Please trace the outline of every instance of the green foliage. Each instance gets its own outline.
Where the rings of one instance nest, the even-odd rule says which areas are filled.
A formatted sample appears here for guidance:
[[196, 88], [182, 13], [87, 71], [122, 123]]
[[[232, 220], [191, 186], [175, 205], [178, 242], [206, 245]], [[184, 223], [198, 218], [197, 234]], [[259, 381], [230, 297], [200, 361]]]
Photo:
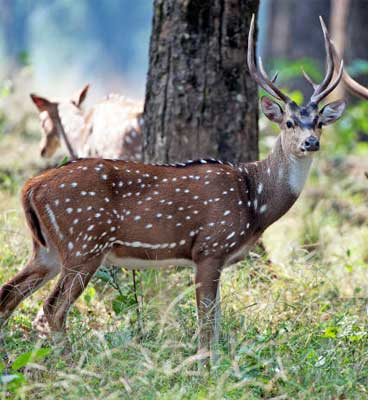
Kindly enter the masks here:
[[23, 66], [29, 66], [31, 64], [30, 59], [30, 53], [24, 50], [18, 54], [18, 59], [19, 63]]
[[0, 190], [7, 191], [13, 195], [18, 192], [17, 191], [22, 181], [22, 177], [17, 174], [16, 172], [8, 170], [1, 170], [0, 168]]
[[366, 153], [368, 150], [367, 143], [358, 141], [359, 134], [363, 134], [368, 135], [368, 101], [360, 101], [355, 104], [350, 105], [346, 111], [343, 117], [335, 126], [333, 130], [335, 132], [329, 143], [329, 151], [333, 152], [337, 156], [341, 156], [356, 151], [362, 154]]
[[[116, 267], [112, 267], [110, 268], [100, 268], [95, 275], [95, 279], [107, 285], [115, 291], [111, 304], [112, 308], [116, 315], [120, 315], [125, 313], [129, 310], [137, 305], [136, 302], [135, 294], [133, 285], [130, 284], [131, 273], [128, 271], [121, 271]], [[139, 280], [140, 273], [139, 271], [136, 271], [136, 275]], [[136, 295], [140, 295], [139, 293]]]
[[368, 74], [368, 63], [366, 60], [356, 59], [347, 67], [349, 73], [353, 76], [359, 75], [362, 74]]
[[68, 156], [64, 156], [64, 158], [59, 162], [58, 166], [62, 166], [68, 163], [70, 160]]
[[40, 348], [20, 354], [14, 361], [10, 369], [9, 373], [5, 373], [6, 369], [5, 363], [1, 361], [0, 364], [0, 394], [8, 392], [12, 393], [17, 399], [19, 393], [20, 395], [21, 390], [28, 382], [25, 374], [20, 371], [32, 363], [38, 362], [44, 359], [51, 352], [51, 348]]
[[304, 58], [292, 61], [284, 59], [275, 59], [272, 66], [275, 71], [282, 71], [280, 78], [282, 82], [286, 82], [293, 78], [300, 77], [302, 70], [304, 70], [313, 80], [317, 82], [322, 79], [322, 74], [319, 68], [316, 64], [314, 60], [309, 58]]

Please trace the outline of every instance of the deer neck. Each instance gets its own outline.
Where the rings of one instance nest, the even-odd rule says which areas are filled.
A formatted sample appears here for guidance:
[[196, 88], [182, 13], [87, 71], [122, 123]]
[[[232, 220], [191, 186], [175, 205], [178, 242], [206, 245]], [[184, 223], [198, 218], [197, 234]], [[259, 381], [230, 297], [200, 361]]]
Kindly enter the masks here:
[[59, 117], [57, 122], [58, 126], [58, 131], [68, 150], [72, 158], [78, 157], [81, 151], [83, 144], [83, 132], [85, 125], [84, 116], [82, 112], [74, 108], [69, 104], [65, 105], [60, 104], [58, 108], [58, 115]]
[[281, 135], [280, 135], [268, 157], [261, 161], [249, 164], [244, 164], [242, 167], [247, 186], [248, 205], [255, 214], [255, 219], [259, 227], [262, 231], [282, 216], [288, 211], [298, 198], [303, 188], [309, 173], [312, 161], [312, 157], [298, 158], [286, 153], [283, 148]]

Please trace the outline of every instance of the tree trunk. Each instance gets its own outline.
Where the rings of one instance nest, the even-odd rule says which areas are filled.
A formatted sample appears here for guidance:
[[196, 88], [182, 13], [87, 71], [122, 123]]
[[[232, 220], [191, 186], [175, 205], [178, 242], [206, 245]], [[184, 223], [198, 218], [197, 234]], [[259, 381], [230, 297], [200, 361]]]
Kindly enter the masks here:
[[[346, 42], [346, 29], [349, 10], [350, 4], [350, 0], [331, 0], [330, 34], [339, 53], [343, 58]], [[344, 85], [340, 84], [331, 94], [329, 97], [329, 101], [335, 100], [344, 97], [345, 93]]]
[[144, 161], [163, 162], [182, 161], [195, 158], [212, 157], [235, 162], [256, 160], [258, 156], [258, 100], [256, 84], [250, 79], [246, 63], [247, 37], [252, 13], [257, 13], [259, 0], [155, 0], [153, 23], [150, 46], [150, 56], [144, 115]]
[[[345, 66], [349, 67], [353, 61], [358, 59], [368, 61], [367, 51], [368, 41], [368, 32], [367, 25], [368, 13], [367, 0], [355, 0], [350, 2], [350, 7], [347, 24], [347, 34], [344, 58]], [[365, 72], [365, 74], [354, 75], [354, 78], [358, 80], [362, 85], [368, 86], [368, 76]]]

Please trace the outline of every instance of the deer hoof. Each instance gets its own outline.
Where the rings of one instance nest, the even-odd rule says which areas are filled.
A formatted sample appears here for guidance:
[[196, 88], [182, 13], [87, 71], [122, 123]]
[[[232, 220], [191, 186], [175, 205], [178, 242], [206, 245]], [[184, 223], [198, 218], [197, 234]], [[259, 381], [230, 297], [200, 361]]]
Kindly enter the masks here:
[[48, 322], [44, 313], [43, 309], [41, 308], [37, 314], [33, 322], [32, 323], [32, 328], [37, 331], [40, 336], [40, 337], [45, 338], [49, 336], [50, 332], [50, 328]]

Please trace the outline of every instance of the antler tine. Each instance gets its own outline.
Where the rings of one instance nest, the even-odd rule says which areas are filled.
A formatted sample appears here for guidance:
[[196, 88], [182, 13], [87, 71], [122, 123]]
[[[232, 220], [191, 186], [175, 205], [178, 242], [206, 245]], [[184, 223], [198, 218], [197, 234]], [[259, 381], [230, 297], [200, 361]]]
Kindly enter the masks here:
[[[311, 97], [310, 102], [317, 103], [327, 96], [331, 91], [328, 87], [331, 82], [333, 76], [334, 68], [334, 64], [329, 34], [326, 26], [322, 17], [320, 15], [320, 21], [324, 37], [325, 46], [326, 54], [326, 71], [325, 76], [322, 82], [318, 85], [313, 85], [314, 89], [314, 93]], [[309, 82], [311, 81], [309, 77], [308, 78], [304, 75]], [[325, 95], [321, 96], [322, 92]], [[338, 81], [335, 86], [336, 88]]]
[[316, 89], [318, 86], [319, 85], [315, 83], [306, 72], [302, 66], [302, 72], [305, 79], [310, 83], [312, 87], [316, 90]]
[[317, 96], [311, 98], [311, 102], [313, 102], [317, 104], [330, 94], [337, 86], [341, 80], [343, 74], [344, 68], [344, 64], [343, 60], [341, 60], [338, 72], [335, 79], [333, 81], [326, 89]]
[[271, 78], [272, 83], [275, 83], [278, 77], [278, 72], [276, 71], [272, 79]]
[[[264, 78], [269, 79], [269, 77], [266, 71], [265, 70], [262, 59], [261, 57], [258, 57], [258, 62], [259, 70], [261, 74]], [[275, 83], [277, 79], [278, 75], [278, 74], [277, 70], [271, 80], [272, 83]]]
[[280, 90], [274, 83], [275, 77], [271, 80], [270, 80], [265, 72], [261, 60], [260, 64], [261, 72], [258, 71], [255, 63], [254, 44], [254, 34], [255, 16], [253, 13], [250, 28], [248, 38], [248, 47], [247, 58], [248, 66], [250, 74], [257, 84], [274, 97], [286, 103], [291, 101], [289, 97]]
[[[368, 99], [368, 88], [367, 88], [360, 84], [350, 76], [346, 70], [347, 69], [344, 69], [343, 74], [343, 80], [346, 86], [353, 94], [358, 96], [364, 99]], [[332, 51], [333, 55], [334, 63], [337, 64], [339, 63], [341, 58], [339, 56], [337, 52], [337, 50], [333, 41], [331, 40]]]

